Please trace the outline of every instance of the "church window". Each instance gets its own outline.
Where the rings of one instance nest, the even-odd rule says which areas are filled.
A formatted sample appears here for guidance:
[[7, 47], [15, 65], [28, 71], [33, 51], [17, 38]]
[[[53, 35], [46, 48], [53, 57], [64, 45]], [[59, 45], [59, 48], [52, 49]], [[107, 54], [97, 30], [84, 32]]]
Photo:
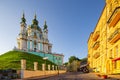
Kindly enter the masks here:
[[35, 53], [37, 49], [37, 43], [38, 42], [34, 41], [34, 49]]
[[34, 48], [34, 52], [36, 52], [36, 48]]
[[34, 34], [34, 38], [37, 38], [37, 36], [35, 32]]
[[27, 47], [29, 51], [30, 49], [30, 41], [27, 41]]
[[37, 44], [35, 40], [34, 43], [35, 46]]
[[40, 39], [42, 39], [42, 35], [41, 34], [39, 35]]

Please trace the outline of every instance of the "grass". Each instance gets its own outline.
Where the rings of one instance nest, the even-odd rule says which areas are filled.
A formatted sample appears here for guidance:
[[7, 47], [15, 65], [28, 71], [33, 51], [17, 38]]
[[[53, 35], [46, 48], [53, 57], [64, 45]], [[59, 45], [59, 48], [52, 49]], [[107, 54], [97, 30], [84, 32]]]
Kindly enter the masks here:
[[[30, 54], [26, 52], [16, 51], [10, 51], [5, 53], [1, 55], [0, 56], [0, 69], [8, 69], [12, 68], [13, 69], [20, 70], [21, 68], [21, 59], [25, 59], [26, 61], [26, 66], [27, 70], [33, 70], [34, 66], [34, 62], [38, 62], [38, 69], [41, 70], [42, 70], [42, 64], [45, 63], [45, 62], [42, 57], [34, 55], [35, 54]], [[55, 64], [48, 60], [46, 60], [46, 65], [50, 64], [51, 65], [55, 65]], [[46, 67], [47, 69], [47, 66]]]

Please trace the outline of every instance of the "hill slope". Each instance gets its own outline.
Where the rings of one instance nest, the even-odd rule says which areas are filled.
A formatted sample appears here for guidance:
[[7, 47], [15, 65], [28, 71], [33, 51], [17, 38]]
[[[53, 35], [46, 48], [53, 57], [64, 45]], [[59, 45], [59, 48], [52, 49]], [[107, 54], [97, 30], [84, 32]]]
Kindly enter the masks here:
[[[2, 55], [0, 55], [0, 69], [9, 69], [10, 68], [19, 70], [17, 69], [21, 69], [21, 61], [20, 63], [21, 59], [25, 59], [26, 61], [26, 68], [29, 70], [33, 70], [34, 64], [32, 63], [37, 62], [38, 62], [38, 69], [41, 70], [42, 68], [42, 64], [45, 63], [45, 62], [42, 57], [27, 53], [28, 52], [15, 51], [11, 51], [7, 52]], [[55, 64], [47, 60], [46, 59], [46, 64], [48, 64], [55, 65]], [[46, 67], [47, 69], [47, 66]]]

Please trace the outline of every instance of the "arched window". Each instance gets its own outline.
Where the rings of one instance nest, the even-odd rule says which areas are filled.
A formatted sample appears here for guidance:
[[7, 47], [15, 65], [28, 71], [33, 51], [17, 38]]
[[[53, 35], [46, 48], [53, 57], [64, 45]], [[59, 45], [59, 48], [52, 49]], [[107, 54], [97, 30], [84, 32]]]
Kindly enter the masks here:
[[39, 35], [40, 39], [42, 39], [42, 34]]
[[37, 36], [35, 32], [34, 33], [34, 38], [37, 38]]
[[37, 43], [38, 42], [34, 41], [34, 52], [36, 52], [37, 48]]

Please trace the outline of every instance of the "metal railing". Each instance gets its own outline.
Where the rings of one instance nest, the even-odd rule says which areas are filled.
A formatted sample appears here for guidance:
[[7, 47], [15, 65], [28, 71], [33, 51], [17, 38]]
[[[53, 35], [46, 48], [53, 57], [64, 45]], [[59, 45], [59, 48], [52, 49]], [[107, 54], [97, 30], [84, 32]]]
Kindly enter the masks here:
[[120, 33], [120, 28], [117, 28], [110, 36], [108, 39], [108, 41], [112, 40], [116, 35]]
[[97, 45], [99, 45], [100, 41], [96, 41], [92, 47], [93, 48]]

